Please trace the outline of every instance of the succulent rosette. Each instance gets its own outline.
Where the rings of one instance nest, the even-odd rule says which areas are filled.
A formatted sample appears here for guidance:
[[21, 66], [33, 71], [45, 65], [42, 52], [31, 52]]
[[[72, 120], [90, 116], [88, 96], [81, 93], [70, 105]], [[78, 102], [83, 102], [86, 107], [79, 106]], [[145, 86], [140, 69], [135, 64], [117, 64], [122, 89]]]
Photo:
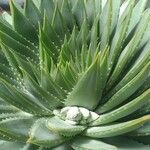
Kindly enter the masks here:
[[127, 0], [122, 2], [121, 0], [26, 0], [23, 8], [19, 7], [15, 1], [10, 1], [11, 13], [3, 12], [0, 17], [0, 45], [1, 43], [0, 55], [0, 150], [6, 150], [10, 149], [13, 150], [149, 150], [150, 138], [150, 8], [144, 9], [148, 0]]

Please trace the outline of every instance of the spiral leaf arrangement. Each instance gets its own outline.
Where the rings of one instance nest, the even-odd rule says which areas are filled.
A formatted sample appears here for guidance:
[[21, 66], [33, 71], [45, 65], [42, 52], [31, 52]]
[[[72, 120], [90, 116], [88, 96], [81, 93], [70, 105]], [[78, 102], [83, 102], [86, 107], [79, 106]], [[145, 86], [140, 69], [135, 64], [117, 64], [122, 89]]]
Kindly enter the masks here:
[[1, 43], [0, 55], [0, 150], [6, 150], [90, 150], [149, 150], [150, 138], [150, 8], [144, 9], [148, 0], [138, 0], [140, 1], [128, 0], [124, 1], [118, 0], [26, 0], [23, 8], [19, 7], [14, 1], [10, 1], [11, 13], [3, 12], [0, 17], [0, 45]]

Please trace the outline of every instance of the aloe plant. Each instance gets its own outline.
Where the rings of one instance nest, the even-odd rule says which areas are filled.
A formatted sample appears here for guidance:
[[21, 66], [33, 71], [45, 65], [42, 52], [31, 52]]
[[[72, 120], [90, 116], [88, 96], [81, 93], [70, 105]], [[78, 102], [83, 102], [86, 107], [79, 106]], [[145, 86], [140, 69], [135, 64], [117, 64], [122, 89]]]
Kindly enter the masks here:
[[26, 0], [24, 8], [19, 7], [14, 1], [10, 1], [11, 15], [6, 12], [2, 13], [0, 19], [0, 43], [1, 43], [0, 56], [0, 150], [73, 150], [149, 150], [150, 138], [150, 34], [150, 9], [145, 7], [148, 0], [138, 0], [140, 1], [128, 0], [124, 1], [118, 0]]

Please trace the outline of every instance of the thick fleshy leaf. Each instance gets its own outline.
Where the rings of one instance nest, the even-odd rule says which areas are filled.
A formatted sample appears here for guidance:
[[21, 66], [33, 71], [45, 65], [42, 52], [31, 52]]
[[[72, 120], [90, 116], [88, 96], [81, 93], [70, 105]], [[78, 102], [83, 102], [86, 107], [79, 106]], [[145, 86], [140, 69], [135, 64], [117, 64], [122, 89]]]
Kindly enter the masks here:
[[4, 12], [1, 14], [3, 19], [9, 24], [12, 25], [12, 17], [9, 13], [5, 12]]
[[15, 112], [11, 113], [13, 112], [9, 113], [1, 113], [0, 116], [0, 121], [10, 118], [15, 118], [22, 117], [23, 118], [29, 115], [30, 114], [26, 115], [28, 114], [19, 110], [17, 111], [19, 112]]
[[98, 125], [103, 124], [110, 123], [114, 121], [124, 117], [134, 112], [140, 108], [144, 105], [147, 104], [148, 100], [149, 102], [150, 93], [150, 89], [146, 91], [138, 97], [132, 100], [128, 103], [118, 108], [116, 108], [116, 109], [105, 114], [101, 115], [100, 116], [96, 121], [92, 122], [92, 125]]
[[58, 7], [59, 6], [56, 6], [54, 11], [52, 23], [52, 26], [56, 32], [60, 37], [62, 40], [64, 37], [64, 35], [68, 33], [67, 26], [64, 20], [63, 19], [62, 15]]
[[29, 92], [39, 99], [40, 102], [47, 108], [51, 110], [55, 109], [56, 108], [61, 106], [62, 104], [60, 100], [56, 97], [55, 97], [51, 94], [46, 91], [42, 88], [40, 86], [37, 82], [35, 82], [27, 72], [23, 71], [24, 72], [23, 74], [23, 78], [25, 86]]
[[54, 132], [57, 132], [55, 133], [60, 134], [64, 136], [74, 136], [81, 133], [85, 128], [84, 126], [76, 125], [72, 125], [63, 120], [62, 120], [57, 117], [53, 117], [50, 119], [48, 119], [47, 123], [47, 127]]
[[[44, 32], [41, 28], [40, 32], [40, 36], [39, 34], [40, 40], [40, 44], [41, 48], [40, 46], [40, 51], [46, 51], [43, 53], [47, 53], [52, 59], [53, 57], [54, 62], [58, 61], [57, 60], [58, 54], [59, 49], [58, 48], [55, 44], [60, 45], [60, 44], [55, 42], [58, 40], [59, 42], [59, 39], [55, 39], [55, 33], [52, 28], [50, 24], [49, 30], [51, 29], [52, 31], [46, 31], [48, 32], [54, 32], [54, 34], [53, 38], [50, 38], [49, 35], [48, 35], [45, 33]], [[56, 38], [58, 38], [57, 35]], [[53, 33], [49, 33], [51, 34]]]
[[3, 43], [13, 51], [20, 54], [21, 55], [25, 56], [27, 60], [28, 57], [30, 60], [32, 60], [30, 59], [37, 61], [38, 63], [38, 59], [36, 53], [27, 46], [24, 45], [18, 41], [14, 39], [10, 36], [2, 32], [0, 32], [0, 34], [1, 42]]
[[100, 88], [99, 90], [100, 78], [100, 70], [99, 59], [100, 55], [98, 55], [95, 61], [87, 70], [82, 76], [78, 82], [73, 89], [71, 93], [70, 93], [65, 101], [65, 104], [69, 106], [74, 106], [72, 105], [81, 106], [91, 110], [95, 108], [99, 101], [99, 94]]
[[54, 7], [54, 2], [51, 0], [40, 0], [40, 5], [39, 3], [40, 7], [39, 5], [40, 9], [40, 10], [43, 16], [44, 16], [44, 12], [46, 15], [47, 18], [48, 16], [48, 20], [51, 22], [52, 22], [54, 11], [55, 5]]
[[122, 88], [118, 91], [109, 99], [108, 100], [104, 105], [98, 108], [98, 110], [95, 110], [99, 113], [102, 113], [110, 110], [117, 106], [123, 102], [133, 94], [144, 82], [147, 78], [150, 72], [149, 67], [150, 69], [150, 63], [149, 63], [145, 66], [144, 67], [141, 72], [140, 72], [129, 82]]
[[13, 106], [0, 104], [0, 113], [14, 113], [18, 111], [18, 109], [14, 107]]
[[61, 13], [64, 20], [65, 20], [66, 24], [70, 30], [72, 30], [75, 24], [75, 19], [72, 13], [70, 4], [68, 0], [63, 0], [61, 8]]
[[99, 138], [110, 137], [120, 135], [126, 133], [127, 133], [134, 130], [139, 128], [140, 127], [146, 122], [150, 121], [150, 115], [148, 115], [134, 120], [128, 121], [121, 123], [117, 123], [110, 125], [101, 126], [95, 127], [91, 127], [87, 129], [84, 133], [84, 135], [85, 135], [89, 137]]
[[11, 37], [13, 37], [13, 39], [14, 39], [20, 43], [27, 46], [31, 49], [35, 50], [36, 52], [36, 46], [35, 48], [34, 44], [27, 40], [21, 35], [17, 32], [13, 30], [13, 28], [9, 26], [4, 23], [4, 19], [3, 21], [0, 17], [0, 31]]
[[[50, 40], [48, 41], [54, 42], [55, 45], [60, 47], [61, 45], [60, 37], [59, 37], [54, 29], [49, 21], [47, 16], [45, 14], [44, 18], [43, 29], [44, 35], [49, 39], [47, 41]], [[45, 41], [45, 42], [44, 41], [44, 37], [42, 41], [45, 43], [45, 44], [47, 47], [50, 47], [48, 43]], [[42, 34], [41, 37], [42, 38]]]
[[23, 143], [15, 142], [14, 142], [0, 141], [0, 146], [1, 150], [9, 150], [7, 149], [15, 150], [19, 150], [25, 145]]
[[33, 117], [22, 117], [17, 118], [13, 118], [2, 120], [0, 123], [0, 131], [2, 131], [2, 134], [3, 132], [6, 136], [17, 139], [20, 141], [24, 141], [27, 140], [28, 136], [28, 133], [31, 127], [35, 120]]
[[14, 74], [10, 68], [11, 67], [7, 67], [5, 64], [1, 64], [0, 62], [0, 78], [2, 78], [8, 82], [12, 84], [17, 86], [18, 84], [15, 76], [14, 75]]
[[31, 23], [20, 11], [14, 3], [13, 1], [10, 1], [10, 3], [13, 19], [13, 25], [15, 30], [23, 36], [30, 41], [34, 43], [37, 43], [38, 39], [37, 32], [33, 25]]
[[47, 125], [47, 119], [39, 119], [32, 127], [30, 131], [30, 137], [27, 142], [30, 143], [31, 143], [42, 146], [46, 146], [51, 147], [59, 145], [67, 140], [68, 139], [58, 134], [53, 131], [48, 129], [46, 123]]
[[41, 83], [40, 83], [42, 88], [48, 92], [52, 94], [56, 97], [62, 100], [65, 98], [65, 93], [63, 89], [58, 85], [56, 84], [50, 75], [50, 73], [49, 75], [46, 71], [42, 70], [41, 73]]
[[112, 3], [112, 10], [111, 23], [111, 33], [110, 31], [111, 35], [114, 31], [116, 27], [119, 17], [119, 12], [121, 1], [122, 0], [113, 0]]
[[35, 150], [39, 149], [39, 147], [35, 145], [31, 144], [26, 144], [20, 149], [18, 150]]
[[117, 62], [117, 61], [122, 50], [121, 46], [123, 45], [124, 39], [125, 38], [127, 33], [126, 33], [127, 31], [130, 20], [130, 19], [132, 12], [134, 4], [134, 1], [130, 1], [130, 2], [127, 6], [125, 11], [127, 12], [123, 14], [124, 15], [120, 17], [118, 21], [118, 24], [117, 25], [115, 34], [112, 40], [110, 51], [110, 56], [109, 69], [110, 67], [109, 72], [110, 72], [114, 65], [115, 66]]
[[81, 25], [83, 22], [84, 18], [86, 18], [86, 10], [84, 0], [77, 0], [74, 2], [75, 1], [71, 1], [72, 5], [73, 5], [72, 10], [73, 15], [74, 15], [78, 26], [82, 26]]
[[70, 144], [65, 144], [52, 148], [52, 150], [74, 150], [71, 148], [72, 147], [68, 145]]
[[112, 0], [107, 0], [106, 5], [105, 5], [100, 17], [100, 33], [101, 39], [100, 50], [104, 50], [104, 49], [109, 42], [109, 40], [111, 33], [110, 35], [111, 29], [111, 23], [112, 19], [111, 21], [112, 15], [112, 2], [113, 4]]
[[126, 34], [130, 34], [130, 33], [140, 20], [143, 12], [147, 3], [148, 0], [139, 0], [135, 6], [132, 13], [129, 25], [128, 29], [128, 33]]
[[24, 12], [25, 10], [25, 15], [31, 22], [36, 29], [38, 29], [39, 22], [40, 23], [42, 23], [42, 17], [39, 10], [38, 9], [32, 0], [26, 0], [25, 3]]
[[129, 134], [129, 135], [134, 136], [150, 136], [150, 122], [146, 123], [143, 125], [143, 126], [136, 130], [130, 133]]
[[150, 17], [150, 11], [148, 10], [146, 11], [145, 11], [139, 24], [136, 31], [137, 31], [134, 36], [130, 42], [125, 48], [121, 54], [118, 61], [116, 66], [110, 78], [107, 86], [110, 87], [111, 87], [119, 76], [123, 71], [127, 65], [127, 63], [129, 64], [133, 60], [133, 56], [137, 54], [139, 50], [138, 51], [137, 47], [139, 44], [149, 23]]
[[150, 143], [149, 138], [150, 140], [150, 136], [134, 136], [136, 137], [132, 137], [132, 138], [140, 143], [142, 143], [146, 145], [149, 145]]
[[89, 150], [101, 150], [99, 149], [104, 150], [119, 150], [117, 147], [103, 142], [99, 140], [86, 137], [78, 137], [72, 142], [71, 146], [76, 150], [84, 150], [88, 149]]
[[123, 137], [119, 136], [121, 137], [116, 137], [103, 139], [104, 142], [114, 145], [117, 147], [117, 150], [148, 150], [150, 149], [149, 145], [146, 145], [140, 142], [138, 142], [134, 140], [130, 139], [132, 138], [124, 137]]
[[105, 97], [104, 99], [107, 100], [116, 93], [116, 91], [120, 90], [123, 86], [124, 86], [136, 76], [149, 61], [150, 54], [150, 50], [149, 49], [150, 43], [147, 43], [147, 44], [144, 48], [138, 59], [136, 61], [132, 67], [128, 72], [123, 78], [114, 88], [109, 91], [108, 92]]
[[[20, 109], [30, 113], [36, 113], [34, 114], [41, 113], [45, 113], [47, 112], [49, 114], [50, 113], [49, 110], [44, 107], [39, 101], [39, 100], [32, 95], [27, 92], [22, 92], [18, 89], [12, 86], [8, 83], [6, 81], [0, 80], [1, 84], [0, 92], [0, 96], [7, 102], [15, 106]], [[44, 111], [45, 109], [46, 111]], [[24, 107], [25, 106], [27, 107]]]

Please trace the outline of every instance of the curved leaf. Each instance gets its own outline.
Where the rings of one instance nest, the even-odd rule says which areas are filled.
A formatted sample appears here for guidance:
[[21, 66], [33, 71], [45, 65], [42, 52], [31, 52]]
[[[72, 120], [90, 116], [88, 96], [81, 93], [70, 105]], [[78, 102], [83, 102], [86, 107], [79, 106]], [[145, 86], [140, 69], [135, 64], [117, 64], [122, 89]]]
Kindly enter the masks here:
[[99, 149], [104, 150], [117, 150], [119, 149], [115, 146], [105, 143], [102, 141], [86, 137], [80, 137], [76, 138], [72, 143], [71, 146], [76, 150], [101, 150]]
[[53, 117], [50, 119], [48, 119], [47, 123], [47, 127], [54, 132], [56, 132], [58, 134], [65, 136], [75, 136], [77, 134], [81, 133], [85, 128], [84, 126], [76, 125], [72, 125], [63, 120], [62, 120], [57, 117]]
[[140, 127], [146, 122], [150, 121], [150, 115], [149, 115], [136, 119], [129, 121], [128, 121], [121, 123], [117, 123], [110, 125], [101, 126], [95, 127], [90, 127], [84, 132], [84, 136], [85, 135], [89, 137], [99, 138], [110, 137], [120, 135], [134, 130], [139, 128]]
[[51, 147], [59, 145], [67, 140], [68, 139], [48, 129], [46, 125], [47, 123], [47, 119], [43, 119], [45, 118], [41, 119], [40, 119], [37, 121], [36, 122], [32, 127], [30, 131], [30, 135], [29, 135], [30, 137], [27, 142], [33, 144], [31, 143], [41, 146]]

